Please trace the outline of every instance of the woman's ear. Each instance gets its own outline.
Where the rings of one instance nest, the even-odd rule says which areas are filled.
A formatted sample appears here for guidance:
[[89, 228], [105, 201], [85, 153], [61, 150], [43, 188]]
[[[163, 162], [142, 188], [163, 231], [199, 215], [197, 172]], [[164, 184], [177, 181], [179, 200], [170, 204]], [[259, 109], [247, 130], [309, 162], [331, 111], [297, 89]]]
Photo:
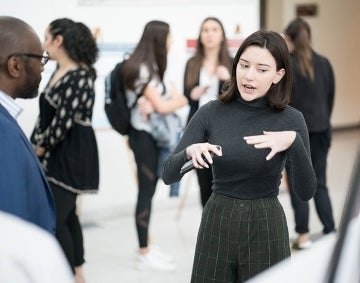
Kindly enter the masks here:
[[278, 71], [277, 72], [273, 81], [273, 84], [277, 84], [284, 76], [286, 72], [285, 71], [283, 68]]
[[54, 41], [56, 45], [56, 46], [60, 47], [63, 43], [63, 36], [61, 35], [57, 35], [54, 40]]

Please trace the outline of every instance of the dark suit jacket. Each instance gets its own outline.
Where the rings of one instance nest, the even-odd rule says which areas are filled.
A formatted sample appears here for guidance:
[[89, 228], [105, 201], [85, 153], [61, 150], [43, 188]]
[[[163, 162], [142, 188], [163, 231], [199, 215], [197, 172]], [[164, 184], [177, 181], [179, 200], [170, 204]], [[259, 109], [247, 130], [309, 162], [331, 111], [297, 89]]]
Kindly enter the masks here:
[[55, 225], [56, 221], [55, 214], [55, 207], [50, 189], [40, 163], [29, 141], [15, 119], [11, 116], [5, 108], [0, 104], [0, 210], [16, 215], [43, 228], [53, 234], [55, 233]]

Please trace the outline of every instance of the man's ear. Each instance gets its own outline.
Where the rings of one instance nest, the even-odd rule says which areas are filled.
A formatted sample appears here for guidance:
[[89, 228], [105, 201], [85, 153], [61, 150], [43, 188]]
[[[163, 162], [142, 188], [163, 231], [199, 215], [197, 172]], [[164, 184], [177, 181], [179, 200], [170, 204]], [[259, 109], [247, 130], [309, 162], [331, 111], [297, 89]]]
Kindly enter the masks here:
[[273, 81], [273, 84], [277, 84], [283, 77], [285, 74], [286, 73], [284, 69], [283, 68], [278, 71], [277, 72], [275, 77]]
[[7, 62], [6, 67], [8, 72], [11, 77], [17, 78], [20, 76], [22, 68], [23, 68], [24, 64], [23, 65], [24, 60], [17, 56], [11, 56]]

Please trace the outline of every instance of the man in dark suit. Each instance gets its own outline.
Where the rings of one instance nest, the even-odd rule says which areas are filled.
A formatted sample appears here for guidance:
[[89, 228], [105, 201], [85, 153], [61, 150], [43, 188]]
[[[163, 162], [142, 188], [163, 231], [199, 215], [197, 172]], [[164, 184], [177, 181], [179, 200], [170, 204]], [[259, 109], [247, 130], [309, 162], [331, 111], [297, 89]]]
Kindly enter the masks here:
[[44, 65], [49, 59], [43, 52], [42, 45], [35, 31], [26, 23], [16, 18], [5, 16], [0, 16], [0, 40], [1, 44], [0, 53], [0, 209], [24, 219], [39, 226], [53, 234], [55, 230], [55, 208], [51, 192], [39, 161], [28, 139], [18, 124], [16, 120], [21, 111], [20, 107], [16, 104], [15, 99], [20, 98], [26, 99], [36, 97]]

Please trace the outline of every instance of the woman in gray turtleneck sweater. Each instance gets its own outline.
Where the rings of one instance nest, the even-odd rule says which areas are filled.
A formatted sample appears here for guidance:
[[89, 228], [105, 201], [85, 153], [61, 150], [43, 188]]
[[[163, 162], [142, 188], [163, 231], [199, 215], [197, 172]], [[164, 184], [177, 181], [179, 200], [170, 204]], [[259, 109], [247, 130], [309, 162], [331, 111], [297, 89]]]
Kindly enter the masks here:
[[[207, 282], [211, 280], [218, 282], [242, 282], [280, 261], [290, 255], [288, 230], [286, 219], [282, 207], [277, 198], [282, 172], [286, 159], [291, 169], [289, 174], [294, 190], [300, 199], [307, 201], [315, 194], [316, 180], [311, 161], [307, 128], [302, 113], [287, 105], [290, 97], [292, 79], [289, 64], [289, 56], [285, 40], [275, 32], [258, 31], [249, 36], [240, 47], [234, 59], [231, 79], [225, 92], [221, 95], [219, 100], [209, 102], [197, 111], [186, 128], [182, 137], [174, 151], [164, 163], [163, 179], [166, 184], [181, 180], [180, 169], [187, 160], [192, 160], [195, 167], [199, 169], [211, 166], [214, 174], [213, 193], [204, 209], [196, 246], [191, 282]], [[215, 145], [221, 145], [220, 151]], [[212, 159], [210, 153], [214, 154]]]

